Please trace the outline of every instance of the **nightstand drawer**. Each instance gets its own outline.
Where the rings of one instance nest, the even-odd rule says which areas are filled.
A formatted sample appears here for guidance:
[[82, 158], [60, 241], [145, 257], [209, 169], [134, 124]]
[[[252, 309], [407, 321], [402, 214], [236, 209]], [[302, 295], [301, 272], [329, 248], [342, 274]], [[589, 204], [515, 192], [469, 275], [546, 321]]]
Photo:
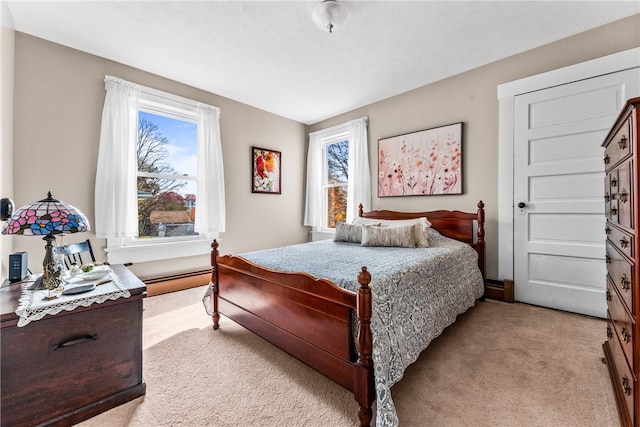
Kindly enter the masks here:
[[102, 306], [95, 304], [89, 309], [73, 311], [53, 317], [49, 316], [20, 328], [3, 328], [1, 337], [2, 347], [2, 425], [12, 425], [24, 424], [31, 425], [65, 414], [70, 408], [79, 408], [142, 383], [142, 355], [141, 340], [142, 318], [142, 298], [131, 302], [123, 298], [121, 303]]

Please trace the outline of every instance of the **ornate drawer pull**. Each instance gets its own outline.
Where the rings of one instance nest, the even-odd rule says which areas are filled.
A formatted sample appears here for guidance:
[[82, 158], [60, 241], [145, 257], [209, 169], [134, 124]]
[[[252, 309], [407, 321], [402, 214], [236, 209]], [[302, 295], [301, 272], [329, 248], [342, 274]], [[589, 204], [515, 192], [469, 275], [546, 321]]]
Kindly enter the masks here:
[[607, 254], [609, 253], [605, 254], [605, 263], [607, 264], [611, 264], [611, 258], [609, 254]]
[[604, 160], [604, 163], [605, 165], [610, 163], [610, 157], [607, 155], [606, 155], [603, 160]]
[[609, 195], [605, 195], [604, 197], [605, 203], [608, 203], [610, 201], [610, 197]]
[[616, 208], [612, 208], [611, 211], [611, 215], [613, 215], [613, 216], [617, 215], [618, 211], [618, 209]]
[[629, 290], [630, 288], [630, 282], [626, 275], [627, 274], [623, 274], [620, 280], [620, 283], [623, 290]]
[[627, 376], [624, 376], [621, 380], [621, 384], [625, 395], [631, 395], [632, 390], [629, 384], [629, 380]]
[[613, 334], [610, 327], [607, 327], [606, 330], [606, 334], [608, 339], [609, 339], [613, 338]]
[[612, 230], [608, 227], [606, 227], [605, 230], [606, 235], [609, 235], [611, 231]]
[[627, 137], [624, 135], [623, 135], [618, 143], [618, 145], [621, 150], [626, 148], [627, 144]]
[[608, 290], [606, 290], [606, 299], [607, 301], [611, 301], [612, 299], [611, 292]]
[[617, 180], [616, 178], [612, 178], [611, 183], [611, 187], [617, 187]]
[[627, 199], [627, 194], [626, 190], [623, 189], [622, 193], [619, 194], [619, 199], [622, 203], [626, 203]]
[[622, 238], [620, 241], [620, 245], [622, 248], [626, 248], [627, 247], [629, 242], [628, 241], [626, 238]]
[[631, 338], [631, 335], [626, 328], [627, 327], [623, 327], [621, 332], [622, 338], [623, 336], [623, 341], [628, 342], [626, 343], [630, 342]]

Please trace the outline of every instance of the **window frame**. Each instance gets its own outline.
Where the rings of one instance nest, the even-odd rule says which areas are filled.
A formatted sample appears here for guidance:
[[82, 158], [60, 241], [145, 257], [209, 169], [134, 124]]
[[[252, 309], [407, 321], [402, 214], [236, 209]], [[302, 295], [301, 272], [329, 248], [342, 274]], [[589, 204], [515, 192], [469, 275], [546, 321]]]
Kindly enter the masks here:
[[[107, 259], [111, 264], [148, 262], [181, 257], [186, 257], [210, 254], [211, 248], [211, 241], [197, 234], [196, 236], [177, 236], [154, 239], [120, 238], [107, 238]], [[197, 124], [198, 120], [197, 109], [197, 102], [189, 99], [150, 88], [142, 88], [140, 94], [138, 112], [143, 111]], [[199, 179], [196, 175], [196, 185]]]
[[348, 126], [340, 126], [328, 132], [321, 138], [323, 166], [322, 173], [322, 184], [321, 182], [323, 196], [322, 203], [322, 224], [320, 228], [316, 230], [322, 233], [331, 233], [335, 234], [336, 229], [328, 227], [328, 212], [329, 208], [328, 197], [328, 189], [334, 187], [340, 187], [344, 186], [348, 188], [348, 179], [346, 184], [330, 184], [327, 182], [328, 178], [328, 167], [327, 148], [329, 145], [345, 141], [349, 144], [349, 131]]

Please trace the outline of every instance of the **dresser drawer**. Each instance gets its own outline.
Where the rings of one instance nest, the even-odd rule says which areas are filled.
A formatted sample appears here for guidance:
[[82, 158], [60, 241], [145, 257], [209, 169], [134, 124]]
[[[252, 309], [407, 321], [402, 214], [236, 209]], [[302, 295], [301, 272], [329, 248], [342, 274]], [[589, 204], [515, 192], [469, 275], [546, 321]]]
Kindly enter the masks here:
[[608, 241], [621, 252], [630, 258], [634, 258], [634, 236], [627, 233], [607, 223], [605, 228]]
[[607, 219], [611, 220], [611, 203], [614, 198], [614, 192], [611, 185], [612, 181], [617, 185], [618, 179], [618, 169], [614, 169], [606, 174], [604, 181], [604, 195], [605, 211], [605, 215]]
[[608, 208], [606, 211], [606, 219], [613, 223], [619, 224], [619, 202], [615, 195], [612, 195], [609, 204]]
[[607, 285], [608, 308], [610, 316], [610, 319], [614, 326], [614, 329], [619, 340], [627, 361], [630, 366], [633, 366], [633, 354], [635, 323], [625, 308], [616, 291], [611, 287], [611, 283], [609, 281]]
[[632, 314], [636, 315], [633, 311], [633, 306], [632, 302], [634, 294], [632, 283], [634, 283], [634, 269], [633, 265], [629, 263], [619, 251], [612, 246], [611, 242], [607, 241], [606, 244], [606, 263], [609, 279], [617, 289], [620, 296], [627, 308]]
[[636, 387], [636, 379], [627, 363], [619, 341], [617, 335], [614, 333], [609, 333], [609, 330], [613, 329], [612, 323], [608, 323], [608, 342], [610, 347], [618, 377], [614, 379], [614, 386], [621, 391], [620, 395], [623, 396], [627, 407], [621, 410], [626, 410], [631, 420], [634, 420], [634, 391]]
[[631, 159], [621, 164], [617, 170], [618, 174], [617, 186], [612, 189], [612, 197], [618, 201], [617, 206], [618, 210], [617, 215], [617, 222], [624, 227], [633, 228], [633, 208], [632, 173], [631, 175], [632, 160]]
[[2, 365], [1, 377], [2, 407], [2, 425], [35, 425], [64, 414], [71, 408], [80, 408], [142, 383], [142, 300], [125, 301], [105, 306], [93, 304], [91, 309], [46, 317], [22, 327], [3, 328], [1, 337]]
[[631, 154], [630, 133], [630, 120], [626, 119], [618, 131], [606, 144], [604, 160], [605, 168], [606, 170], [616, 165], [620, 161]]

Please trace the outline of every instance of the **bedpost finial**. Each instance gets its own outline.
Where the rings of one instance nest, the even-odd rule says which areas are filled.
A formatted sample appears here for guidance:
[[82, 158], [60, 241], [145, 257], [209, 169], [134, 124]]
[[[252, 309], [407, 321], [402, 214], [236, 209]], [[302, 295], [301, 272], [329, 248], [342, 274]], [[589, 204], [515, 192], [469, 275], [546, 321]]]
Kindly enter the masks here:
[[363, 205], [364, 204], [360, 203], [358, 209], [358, 216], [361, 217], [363, 216]]
[[485, 217], [484, 204], [481, 199], [476, 206], [478, 206], [477, 219], [478, 225], [477, 234], [478, 242], [483, 242], [484, 240], [485, 232], [484, 227]]
[[371, 281], [371, 274], [367, 271], [367, 267], [363, 266], [358, 276], [358, 281], [360, 285], [365, 286], [369, 285]]
[[484, 231], [483, 229], [485, 218], [484, 203], [480, 200], [477, 205], [478, 209], [477, 214], [477, 218], [479, 230], [478, 234], [480, 234], [480, 228], [482, 231], [482, 235], [484, 235]]

